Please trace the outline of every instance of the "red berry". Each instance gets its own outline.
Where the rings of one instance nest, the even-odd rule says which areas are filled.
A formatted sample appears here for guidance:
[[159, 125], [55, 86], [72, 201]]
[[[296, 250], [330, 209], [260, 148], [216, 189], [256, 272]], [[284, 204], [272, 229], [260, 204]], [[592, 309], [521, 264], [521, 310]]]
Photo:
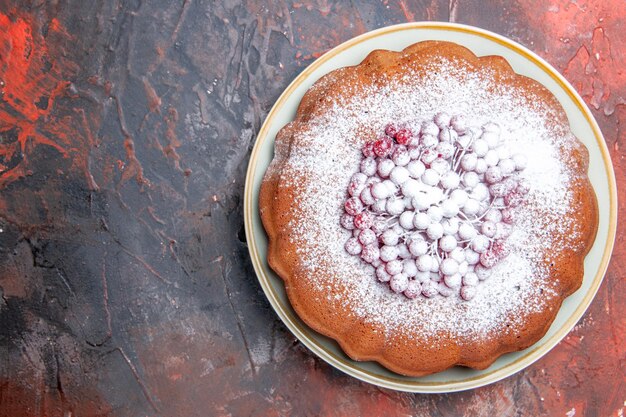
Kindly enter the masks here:
[[385, 129], [385, 134], [391, 138], [393, 138], [396, 136], [397, 130], [396, 126], [395, 126], [392, 124], [388, 124]]
[[375, 220], [374, 219], [372, 226], [372, 230], [378, 235], [382, 233], [386, 230], [387, 226], [386, 220], [379, 218]]
[[379, 248], [375, 245], [369, 245], [362, 248], [361, 257], [364, 261], [371, 264], [372, 263], [379, 259], [380, 253], [380, 252]]
[[373, 204], [376, 200], [372, 195], [371, 191], [371, 187], [365, 187], [361, 192], [360, 197], [359, 197], [363, 204], [369, 206]]
[[426, 148], [428, 149], [424, 149], [422, 153], [420, 158], [422, 162], [427, 166], [425, 167], [430, 167], [430, 164], [436, 159], [437, 159], [438, 155], [434, 150], [430, 149]]
[[380, 157], [386, 157], [392, 152], [393, 148], [393, 142], [391, 138], [387, 137], [383, 137], [374, 142], [373, 149], [375, 154]]
[[373, 223], [373, 216], [368, 212], [361, 212], [354, 217], [354, 226], [358, 229], [362, 229], [360, 230], [372, 228]]
[[500, 222], [496, 224], [496, 232], [494, 236], [497, 239], [505, 239], [510, 235], [512, 231], [512, 227], [511, 225], [504, 222]]
[[377, 165], [376, 161], [374, 157], [369, 157], [362, 159], [360, 165], [360, 172], [369, 177], [373, 176], [376, 173]]
[[358, 197], [362, 191], [365, 187], [365, 182], [367, 178], [364, 174], [360, 173], [357, 173], [361, 175], [366, 179], [362, 179], [361, 177], [353, 177], [350, 182], [348, 186], [348, 192], [350, 196], [354, 197]]
[[396, 142], [399, 144], [403, 145], [407, 145], [410, 141], [412, 138], [412, 132], [408, 129], [404, 128], [399, 130], [398, 130], [395, 136]]
[[362, 246], [357, 239], [357, 238], [352, 237], [347, 240], [344, 246], [345, 250], [350, 254], [352, 255], [356, 255], [360, 254], [362, 250]]
[[374, 152], [374, 142], [368, 142], [363, 146], [362, 151], [363, 155], [366, 157], [372, 157], [375, 155]]
[[530, 190], [530, 186], [527, 180], [522, 179], [518, 182], [517, 186], [516, 191], [522, 195], [523, 195], [527, 194]]
[[476, 296], [477, 291], [476, 287], [470, 286], [463, 286], [460, 291], [460, 295], [463, 300], [468, 301], [472, 299]]
[[422, 290], [420, 282], [414, 280], [410, 280], [408, 284], [406, 290], [404, 291], [404, 295], [408, 298], [413, 299], [420, 295]]
[[507, 208], [501, 210], [502, 217], [502, 221], [508, 224], [512, 224], [514, 221], [514, 216], [512, 210], [511, 210]]
[[502, 240], [498, 240], [494, 241], [490, 250], [493, 254], [498, 260], [505, 258], [508, 254], [508, 249], [505, 244], [506, 243]]
[[377, 239], [376, 234], [373, 230], [369, 229], [364, 229], [366, 230], [362, 230], [358, 237], [359, 242], [363, 245], [369, 245], [374, 243]]
[[498, 256], [494, 253], [494, 251], [490, 249], [484, 252], [480, 255], [480, 262], [484, 267], [488, 268], [492, 268], [499, 260]]
[[436, 283], [432, 281], [427, 281], [422, 284], [421, 290], [422, 288], [422, 295], [423, 295], [428, 298], [431, 298], [438, 294], [438, 287]]
[[403, 166], [407, 165], [410, 161], [410, 156], [407, 149], [404, 145], [400, 145], [395, 147], [391, 157], [394, 164], [398, 166]]
[[340, 223], [342, 227], [348, 230], [352, 230], [355, 228], [354, 225], [354, 217], [348, 214], [343, 214], [340, 219]]
[[500, 183], [496, 183], [489, 186], [490, 194], [495, 197], [503, 197], [507, 192], [507, 185], [503, 182], [498, 182]]
[[522, 194], [516, 191], [514, 191], [509, 193], [504, 196], [504, 200], [505, 204], [509, 207], [516, 207], [520, 205], [523, 201], [524, 199]]
[[515, 191], [518, 185], [518, 181], [514, 178], [513, 177], [509, 177], [505, 179], [501, 182], [505, 185], [505, 194], [511, 192]]
[[354, 216], [360, 213], [363, 209], [363, 205], [359, 198], [355, 197], [351, 197], [353, 198], [348, 199], [345, 204], [345, 211], [349, 214]]
[[413, 138], [411, 142], [410, 146], [408, 149], [409, 155], [411, 160], [415, 160], [418, 159], [421, 154], [421, 147], [417, 146], [419, 145], [419, 139], [417, 138]]
[[[366, 187], [371, 186], [377, 183], [381, 182], [381, 178], [380, 178], [377, 176], [371, 176], [366, 180], [365, 185]], [[373, 173], [372, 175], [374, 175]]]
[[391, 275], [387, 272], [384, 265], [382, 265], [376, 268], [376, 275], [380, 282], [387, 282], [391, 279]]

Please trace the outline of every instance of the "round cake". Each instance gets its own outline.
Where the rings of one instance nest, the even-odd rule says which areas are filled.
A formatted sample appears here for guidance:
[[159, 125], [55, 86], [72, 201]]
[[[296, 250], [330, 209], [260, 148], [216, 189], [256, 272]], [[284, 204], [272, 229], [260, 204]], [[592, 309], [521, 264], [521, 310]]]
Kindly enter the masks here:
[[336, 340], [349, 357], [360, 361], [373, 360], [398, 373], [414, 377], [439, 372], [455, 365], [484, 369], [502, 354], [527, 348], [545, 335], [564, 299], [578, 289], [583, 279], [583, 261], [593, 242], [598, 224], [597, 202], [587, 175], [589, 153], [571, 132], [566, 115], [555, 97], [538, 82], [515, 73], [502, 56], [477, 57], [466, 48], [448, 42], [428, 41], [415, 44], [399, 52], [376, 50], [358, 65], [335, 70], [318, 80], [302, 98], [294, 120], [277, 133], [274, 158], [263, 179], [259, 200], [262, 221], [269, 238], [268, 264], [284, 281], [289, 301], [302, 320], [315, 330]]

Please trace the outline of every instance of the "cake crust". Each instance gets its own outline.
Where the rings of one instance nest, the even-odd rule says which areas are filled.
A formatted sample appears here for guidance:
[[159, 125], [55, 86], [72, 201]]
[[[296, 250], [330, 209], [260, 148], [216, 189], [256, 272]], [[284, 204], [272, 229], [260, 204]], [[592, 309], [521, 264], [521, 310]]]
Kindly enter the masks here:
[[[492, 85], [523, 92], [524, 99], [549, 111], [545, 122], [556, 130], [569, 130], [567, 118], [557, 99], [538, 82], [515, 73], [504, 58], [496, 56], [477, 57], [466, 48], [449, 42], [427, 41], [412, 45], [400, 52], [378, 50], [371, 52], [360, 65], [338, 69], [322, 77], [302, 98], [295, 119], [281, 130], [276, 137], [274, 158], [265, 174], [260, 190], [259, 203], [261, 218], [268, 237], [268, 264], [282, 278], [290, 302], [301, 319], [314, 330], [336, 340], [348, 356], [359, 361], [375, 361], [397, 373], [410, 376], [421, 376], [441, 371], [456, 365], [484, 370], [503, 354], [527, 348], [540, 339], [551, 325], [564, 299], [578, 289], [582, 283], [584, 258], [594, 241], [598, 223], [598, 210], [595, 194], [586, 173], [588, 169], [588, 150], [577, 140], [570, 140], [562, 150], [564, 167], [570, 175], [570, 181], [566, 185], [571, 207], [577, 208], [567, 212], [573, 232], [565, 231], [556, 241], [564, 244], [544, 254], [539, 262], [549, 276], [547, 287], [552, 295], [543, 300], [541, 308], [525, 312], [523, 321], [520, 325], [517, 317], [501, 320], [499, 331], [491, 331], [478, 335], [460, 335], [445, 329], [438, 329], [428, 337], [412, 334], [411, 330], [390, 331], [386, 326], [355, 312], [356, 306], [336, 301], [350, 298], [351, 284], [331, 277], [332, 265], [324, 265], [331, 260], [320, 258], [313, 272], [302, 258], [302, 240], [298, 236], [300, 229], [293, 226], [304, 196], [292, 172], [285, 173], [296, 147], [307, 146], [302, 132], [307, 131], [311, 122], [342, 105], [348, 96], [352, 98], [368, 95], [370, 89], [396, 79], [404, 79], [407, 72], [418, 76], [432, 71], [433, 63], [443, 59], [461, 68], [464, 74], [489, 73]], [[364, 126], [354, 144], [355, 149], [376, 137], [375, 129]], [[313, 283], [332, 281], [332, 285], [317, 285]], [[421, 300], [406, 300], [417, 304]]]

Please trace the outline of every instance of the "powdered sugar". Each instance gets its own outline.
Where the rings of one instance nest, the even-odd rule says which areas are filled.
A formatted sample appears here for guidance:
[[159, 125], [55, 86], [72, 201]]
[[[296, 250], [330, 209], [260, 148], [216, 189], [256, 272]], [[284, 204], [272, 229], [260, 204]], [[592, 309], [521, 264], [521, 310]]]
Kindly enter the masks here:
[[[363, 320], [381, 325], [388, 332], [402, 332], [413, 337], [431, 337], [439, 331], [470, 339], [488, 336], [492, 330], [507, 326], [513, 330], [526, 315], [542, 309], [547, 299], [554, 296], [554, 284], [544, 266], [547, 252], [555, 245], [570, 245], [574, 237], [563, 235], [572, 228], [567, 215], [573, 210], [567, 185], [571, 176], [558, 148], [568, 146], [574, 139], [565, 127], [553, 124], [547, 116], [551, 113], [539, 103], [531, 104], [514, 92], [497, 86], [488, 72], [480, 75], [466, 73], [456, 65], [444, 61], [419, 80], [410, 73], [399, 79], [385, 80], [377, 86], [356, 86], [353, 91], [345, 91], [342, 102], [336, 104], [328, 111], [296, 126], [299, 131], [292, 139], [288, 157], [281, 169], [280, 186], [296, 187], [301, 198], [293, 208], [290, 237], [297, 248], [303, 273], [311, 287], [344, 306]], [[362, 145], [376, 136], [392, 120], [417, 130], [416, 123], [432, 118], [439, 112], [467, 115], [476, 126], [494, 121], [502, 128], [502, 135], [512, 153], [525, 154], [529, 163], [520, 176], [528, 182], [527, 208], [513, 208], [515, 224], [507, 243], [511, 248], [510, 255], [493, 267], [488, 285], [479, 285], [472, 300], [465, 302], [455, 297], [418, 298], [413, 300], [390, 291], [389, 286], [376, 282], [374, 268], [346, 252], [343, 246], [352, 233], [341, 227], [340, 222], [350, 177], [359, 169]]]

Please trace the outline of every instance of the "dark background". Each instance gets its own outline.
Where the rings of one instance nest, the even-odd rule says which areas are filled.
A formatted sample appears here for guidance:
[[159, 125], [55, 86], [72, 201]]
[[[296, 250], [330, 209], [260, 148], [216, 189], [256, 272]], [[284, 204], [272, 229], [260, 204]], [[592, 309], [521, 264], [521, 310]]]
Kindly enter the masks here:
[[560, 70], [590, 105], [604, 133], [621, 187], [625, 178], [624, 151], [626, 111], [626, 3], [622, 0], [568, 0], [334, 1], [109, 1], [105, 0], [17, 1], [0, 0], [0, 416], [377, 416], [384, 415], [421, 416], [465, 415], [480, 416], [623, 416], [626, 406], [626, 317], [624, 313], [626, 245], [621, 227], [609, 271], [591, 308], [569, 336], [540, 361], [504, 381], [469, 392], [446, 395], [422, 395], [398, 393], [362, 383], [331, 368], [298, 343], [273, 312], [254, 275], [245, 241], [242, 210], [244, 178], [251, 148], [264, 117], [287, 84], [321, 53], [356, 35], [390, 24], [421, 20], [456, 21], [492, 30], [527, 46]]

